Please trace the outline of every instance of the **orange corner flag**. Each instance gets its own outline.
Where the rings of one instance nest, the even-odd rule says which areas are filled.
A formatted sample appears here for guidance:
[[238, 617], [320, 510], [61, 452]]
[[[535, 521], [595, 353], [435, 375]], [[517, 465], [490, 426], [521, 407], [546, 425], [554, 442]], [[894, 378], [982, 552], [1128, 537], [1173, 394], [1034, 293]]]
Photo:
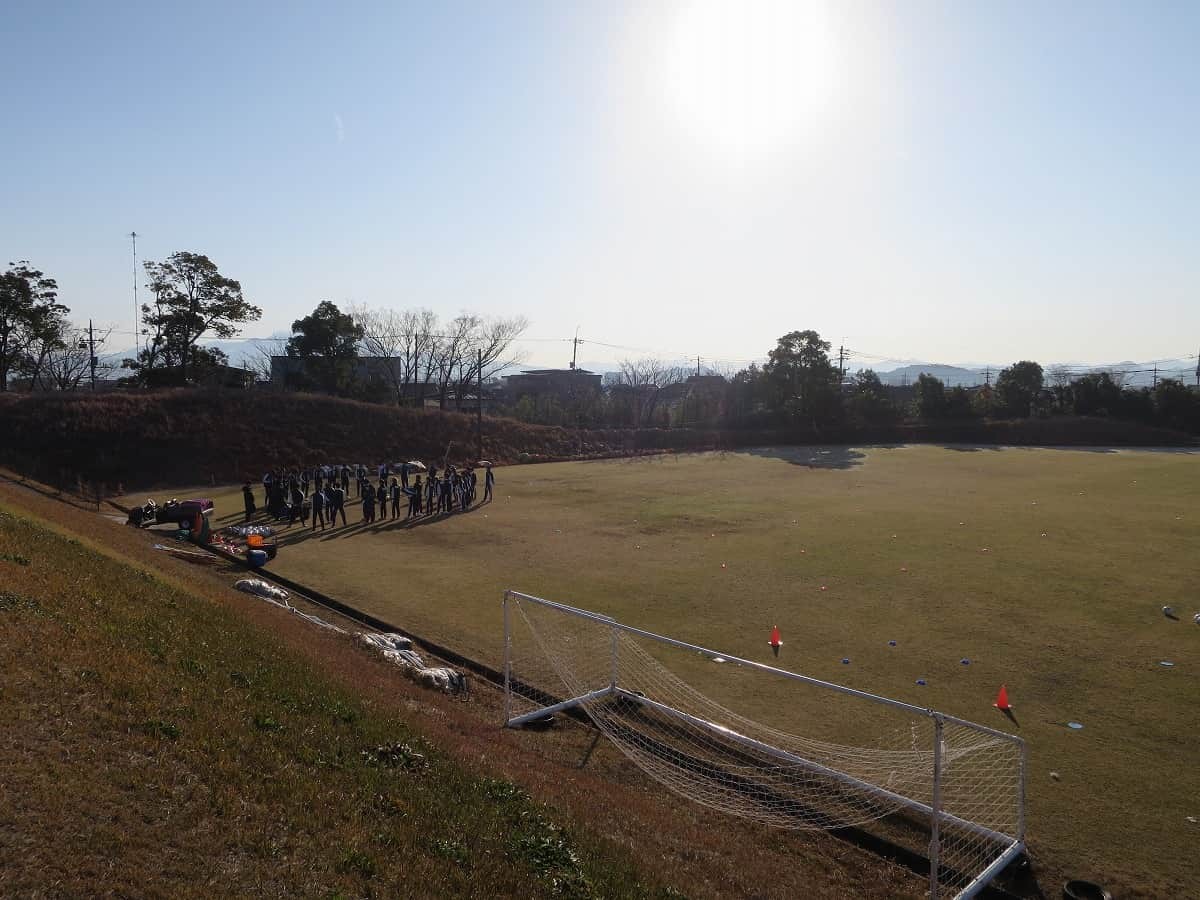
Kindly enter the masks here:
[[779, 627], [774, 624], [769, 643], [775, 655], [778, 656], [779, 650], [782, 644]]
[[1008, 698], [1006, 685], [1001, 685], [995, 702], [994, 707], [1001, 711], [1007, 711], [1012, 708], [1009, 702]]

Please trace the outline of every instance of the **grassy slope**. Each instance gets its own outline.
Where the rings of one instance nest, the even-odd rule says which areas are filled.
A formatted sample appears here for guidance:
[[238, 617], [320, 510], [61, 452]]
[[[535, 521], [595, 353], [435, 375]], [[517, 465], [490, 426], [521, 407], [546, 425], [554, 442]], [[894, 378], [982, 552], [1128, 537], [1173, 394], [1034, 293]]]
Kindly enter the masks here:
[[[624, 621], [766, 661], [766, 636], [776, 620], [785, 634], [784, 666], [1008, 728], [990, 705], [1000, 682], [1008, 682], [1022, 735], [1031, 743], [1030, 832], [1036, 858], [1054, 874], [1092, 876], [1130, 894], [1189, 893], [1200, 883], [1191, 859], [1200, 782], [1200, 707], [1200, 629], [1189, 621], [1196, 610], [1195, 548], [1200, 532], [1200, 458], [1193, 455], [1032, 450], [962, 452], [918, 447], [841, 452], [823, 457], [834, 468], [807, 468], [808, 450], [576, 463], [500, 469], [497, 502], [469, 514], [410, 528], [387, 524], [342, 530], [285, 537], [278, 570], [491, 662], [499, 659], [499, 596], [507, 586], [613, 614]], [[754, 717], [809, 730], [831, 716], [806, 721], [781, 686], [680, 658], [680, 670], [710, 693]], [[874, 741], [873, 723], [855, 734], [857, 718], [834, 715], [833, 738]], [[219, 511], [234, 520], [241, 501], [233, 493], [219, 498]], [[1171, 623], [1158, 610], [1164, 603], [1178, 607], [1185, 621]], [[1086, 723], [1083, 732], [1066, 730], [1068, 719]]]
[[[260, 893], [291, 896], [642, 895], [654, 893], [621, 854], [587, 834], [565, 832], [511, 783], [475, 776], [424, 742], [404, 723], [335, 684], [275, 640], [226, 611], [8, 513], [0, 512], [0, 742], [5, 772], [0, 791], [0, 894], [202, 896]], [[361, 751], [399, 743], [414, 754], [380, 762]]]
[[[55, 643], [17, 655], [0, 671], [0, 712], [11, 696], [21, 704], [72, 711], [65, 731], [60, 722], [25, 722], [12, 740], [0, 716], [0, 748], [22, 743], [53, 744], [53, 767], [30, 755], [12, 787], [39, 797], [41, 804], [13, 805], [0, 779], [0, 858], [21, 865], [0, 868], [0, 895], [20, 878], [35, 894], [77, 895], [105, 891], [105, 884], [136, 879], [137, 895], [319, 894], [322, 879], [341, 877], [345, 895], [463, 894], [461, 883], [388, 885], [379, 869], [367, 879], [378, 852], [387, 868], [406, 848], [388, 846], [397, 815], [419, 828], [428, 820], [426, 804], [398, 811], [351, 791], [360, 741], [375, 735], [359, 726], [344, 728], [320, 756], [332, 765], [295, 771], [295, 760], [273, 771], [250, 751], [225, 757], [216, 778], [203, 768], [207, 748], [194, 746], [196, 729], [226, 720], [217, 704], [232, 708], [234, 733], [262, 711], [257, 701], [251, 709], [232, 675], [217, 701], [191, 704], [197, 719], [162, 718], [161, 711], [183, 706], [174, 697], [195, 687], [192, 664], [173, 665], [175, 656], [156, 664], [153, 684], [144, 684], [150, 700], [163, 690], [168, 699], [119, 722], [97, 721], [72, 706], [80, 683], [71, 674], [111, 672], [105, 682], [83, 675], [88, 703], [112, 710], [114, 701], [127, 702], [126, 662], [139, 674], [145, 659], [117, 654], [116, 666], [107, 662], [116, 625], [107, 618], [112, 609], [134, 614], [120, 590], [129, 584], [183, 601], [160, 622], [173, 637], [179, 608], [196, 607], [197, 616], [246, 639], [268, 642], [263, 652], [305, 682], [334, 692], [338, 709], [361, 710], [391, 736], [411, 734], [405, 723], [415, 721], [434, 754], [485, 795], [479, 826], [502, 822], [503, 850], [520, 877], [536, 882], [522, 894], [556, 890], [555, 874], [569, 861], [563, 850], [574, 847], [595, 896], [622, 891], [622, 874], [635, 865], [643, 883], [679, 885], [692, 897], [920, 898], [924, 881], [882, 858], [821, 833], [792, 833], [720, 817], [720, 828], [704, 806], [679, 805], [620, 754], [582, 726], [543, 731], [507, 731], [496, 727], [503, 710], [499, 693], [479, 682], [467, 703], [432, 693], [397, 675], [395, 668], [351, 643], [229, 588], [237, 570], [197, 568], [150, 547], [156, 536], [114, 524], [0, 480], [0, 504], [74, 539], [61, 554], [56, 540], [36, 528], [23, 536], [21, 549], [3, 542], [0, 553], [11, 557], [0, 561], [0, 590], [22, 578], [21, 597], [38, 596], [27, 584], [82, 582], [80, 574], [65, 579], [62, 561], [81, 560], [103, 629], [89, 644]], [[265, 769], [273, 778], [300, 778], [302, 799], [329, 783], [331, 816], [341, 818], [315, 838], [304, 828], [313, 815], [309, 808], [283, 802], [266, 814], [252, 790], [221, 817], [190, 801], [175, 807], [112, 790], [94, 772], [97, 758], [118, 776], [144, 792], [162, 783], [144, 773], [167, 771], [158, 753], [147, 751], [141, 742], [151, 731], [153, 751], [187, 749], [191, 766], [181, 778], [201, 792], [252, 779], [232, 770]], [[285, 727], [276, 731], [266, 719], [252, 731], [274, 736], [272, 745], [301, 753], [303, 763], [328, 736], [318, 728], [297, 733], [298, 710], [266, 714]], [[443, 835], [462, 818], [452, 810], [445, 824], [439, 812], [416, 851], [460, 866], [463, 842], [469, 854], [479, 848], [469, 839]], [[118, 855], [111, 864], [75, 838], [92, 825], [117, 822], [111, 837], [136, 841], [140, 856]], [[469, 891], [483, 896], [505, 893], [481, 866], [466, 862]], [[263, 857], [254, 856], [251, 830], [262, 825], [283, 841]], [[32, 609], [19, 599], [0, 615], [0, 640]], [[170, 867], [161, 886], [142, 869], [170, 850]], [[458, 786], [440, 776], [428, 788], [441, 794]], [[558, 872], [558, 891], [570, 894], [572, 872]], [[50, 778], [70, 787], [69, 805], [48, 782]], [[503, 782], [517, 785], [545, 807], [519, 798]], [[73, 634], [84, 634], [68, 615], [55, 620]], [[24, 857], [7, 853], [10, 840], [30, 849]], [[345, 856], [334, 853], [347, 840], [360, 840]], [[308, 862], [294, 859], [296, 847], [313, 852]], [[75, 728], [86, 728], [96, 741], [80, 741]], [[108, 880], [79, 885], [100, 870]], [[547, 823], [552, 821], [567, 831], [557, 836]], [[479, 800], [469, 789], [465, 810]], [[24, 811], [18, 827], [11, 827], [17, 810]]]

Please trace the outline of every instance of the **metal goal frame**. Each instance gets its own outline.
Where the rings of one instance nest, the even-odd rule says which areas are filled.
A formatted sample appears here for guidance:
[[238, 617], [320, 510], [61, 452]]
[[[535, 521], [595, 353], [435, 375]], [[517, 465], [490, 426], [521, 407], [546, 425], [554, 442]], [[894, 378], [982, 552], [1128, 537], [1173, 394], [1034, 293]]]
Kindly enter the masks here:
[[[543, 718], [611, 696], [624, 698], [681, 721], [691, 727], [710, 732], [791, 765], [798, 766], [892, 804], [929, 823], [930, 900], [945, 895], [939, 892], [939, 854], [943, 825], [964, 831], [994, 843], [998, 854], [954, 896], [964, 899], [977, 896], [1008, 864], [1025, 854], [1027, 747], [1023, 738], [937, 711], [819, 679], [654, 633], [594, 612], [508, 589], [503, 595], [504, 659], [504, 727], [516, 728]], [[897, 709], [911, 716], [929, 720], [932, 726], [932, 798], [929, 804], [741, 734], [716, 722], [705, 720], [621, 686], [618, 676], [619, 636], [623, 633], [814, 687]], [[511, 604], [531, 604], [594, 623], [612, 632], [610, 680], [576, 696], [560, 700], [543, 689], [522, 683], [513, 671]], [[943, 807], [943, 786], [946, 766], [944, 732], [946, 725], [957, 726], [1014, 746], [1018, 762], [1015, 831], [1010, 834], [954, 815]], [[544, 705], [514, 716], [513, 697], [518, 691], [525, 700], [533, 696]]]

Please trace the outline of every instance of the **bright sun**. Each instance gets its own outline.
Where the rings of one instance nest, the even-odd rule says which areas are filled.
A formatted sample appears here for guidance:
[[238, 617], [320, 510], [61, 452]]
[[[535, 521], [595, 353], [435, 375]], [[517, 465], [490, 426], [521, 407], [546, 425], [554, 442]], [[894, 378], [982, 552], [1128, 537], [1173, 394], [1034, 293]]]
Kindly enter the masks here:
[[696, 0], [681, 6], [666, 39], [664, 83], [671, 103], [685, 128], [714, 151], [745, 162], [788, 148], [812, 129], [833, 96], [836, 48], [825, 5], [807, 0]]

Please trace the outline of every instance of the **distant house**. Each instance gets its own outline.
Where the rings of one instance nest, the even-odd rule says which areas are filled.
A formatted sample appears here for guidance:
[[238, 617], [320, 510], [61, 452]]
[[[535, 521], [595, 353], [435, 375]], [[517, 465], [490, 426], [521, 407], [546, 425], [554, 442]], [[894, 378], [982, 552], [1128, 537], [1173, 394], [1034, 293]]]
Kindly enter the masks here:
[[514, 403], [527, 396], [537, 398], [552, 397], [562, 400], [600, 392], [602, 385], [602, 375], [585, 370], [584, 369], [549, 369], [527, 370], [517, 374], [504, 377], [506, 401]]

